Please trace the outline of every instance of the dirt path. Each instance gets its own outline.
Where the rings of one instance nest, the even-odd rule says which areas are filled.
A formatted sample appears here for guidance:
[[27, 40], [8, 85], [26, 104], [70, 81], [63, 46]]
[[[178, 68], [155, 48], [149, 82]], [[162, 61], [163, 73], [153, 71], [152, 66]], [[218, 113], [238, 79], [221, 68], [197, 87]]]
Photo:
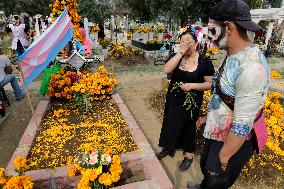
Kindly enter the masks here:
[[[155, 89], [157, 90], [161, 89], [161, 80], [165, 75], [162, 73], [150, 73], [136, 74], [132, 73], [130, 74], [124, 74], [118, 76], [120, 81], [119, 92], [123, 99], [134, 116], [136, 120], [141, 127], [155, 152], [159, 151], [160, 149], [157, 144], [158, 144], [161, 126], [161, 121], [157, 118], [155, 114], [149, 107], [147, 100], [149, 96]], [[183, 158], [181, 152], [177, 152], [176, 156], [173, 158], [167, 157], [163, 160], [161, 162], [171, 180], [174, 184], [175, 188], [180, 189], [186, 188], [186, 184], [188, 180], [195, 181], [199, 181], [202, 179], [202, 175], [198, 165], [198, 160], [195, 160], [190, 170], [183, 173], [179, 172], [177, 168], [179, 164]]]
[[[10, 100], [11, 104], [6, 110], [6, 111], [11, 113], [10, 114], [7, 118], [0, 126], [0, 167], [6, 167], [10, 159], [18, 145], [19, 142], [31, 118], [32, 114], [26, 98], [20, 101], [16, 101], [13, 92], [9, 90], [7, 90], [7, 94]], [[44, 98], [39, 96], [36, 91], [33, 90], [31, 97], [34, 107], [36, 107], [39, 101]]]

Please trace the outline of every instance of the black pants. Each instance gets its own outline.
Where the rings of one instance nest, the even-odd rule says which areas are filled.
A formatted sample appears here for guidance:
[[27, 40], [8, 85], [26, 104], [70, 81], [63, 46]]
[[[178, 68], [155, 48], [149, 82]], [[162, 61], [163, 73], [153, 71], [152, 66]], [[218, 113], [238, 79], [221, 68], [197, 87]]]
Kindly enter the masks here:
[[252, 140], [248, 140], [244, 142], [244, 143], [237, 153], [229, 160], [228, 165], [225, 171], [221, 168], [221, 163], [219, 157], [219, 153], [223, 145], [223, 142], [212, 140], [207, 140], [201, 158], [200, 162], [201, 170], [205, 178], [202, 180], [201, 187], [203, 189], [226, 189], [232, 186], [238, 177], [242, 169], [253, 155], [255, 148], [253, 144]]

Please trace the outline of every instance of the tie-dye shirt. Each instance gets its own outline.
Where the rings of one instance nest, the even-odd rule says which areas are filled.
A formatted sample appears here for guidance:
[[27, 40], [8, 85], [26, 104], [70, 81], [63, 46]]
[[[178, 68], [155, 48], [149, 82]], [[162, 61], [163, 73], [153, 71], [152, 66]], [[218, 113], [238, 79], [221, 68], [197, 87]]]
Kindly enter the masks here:
[[238, 136], [246, 137], [251, 131], [256, 114], [263, 106], [267, 94], [270, 75], [270, 69], [267, 61], [262, 52], [254, 45], [246, 48], [238, 53], [227, 57], [223, 72], [220, 81], [222, 92], [234, 98], [235, 100], [233, 112], [220, 98], [216, 93], [215, 84], [213, 80], [213, 89], [211, 99], [209, 104], [206, 124], [204, 132], [204, 137], [210, 139], [221, 141], [224, 141], [229, 133], [231, 132]]

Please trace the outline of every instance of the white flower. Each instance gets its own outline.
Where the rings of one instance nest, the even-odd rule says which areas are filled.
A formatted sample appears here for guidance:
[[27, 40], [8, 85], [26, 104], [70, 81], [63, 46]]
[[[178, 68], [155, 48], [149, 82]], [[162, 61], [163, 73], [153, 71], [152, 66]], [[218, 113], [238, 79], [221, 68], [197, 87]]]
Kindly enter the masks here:
[[107, 165], [111, 163], [111, 156], [108, 154], [103, 154], [101, 157], [101, 161], [103, 165]]
[[89, 164], [93, 165], [97, 163], [98, 163], [98, 153], [96, 152], [92, 152], [94, 153], [91, 153], [89, 158], [90, 158], [88, 162]]

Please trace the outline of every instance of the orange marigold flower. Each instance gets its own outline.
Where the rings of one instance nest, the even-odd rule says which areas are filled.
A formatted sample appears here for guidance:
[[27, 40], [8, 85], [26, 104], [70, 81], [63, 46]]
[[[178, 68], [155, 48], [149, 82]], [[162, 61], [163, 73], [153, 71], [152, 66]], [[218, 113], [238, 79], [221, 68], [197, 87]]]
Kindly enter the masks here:
[[99, 178], [99, 183], [100, 183], [106, 186], [109, 186], [113, 183], [111, 174], [107, 173], [103, 173]]
[[25, 158], [21, 156], [17, 157], [13, 162], [13, 165], [16, 171], [21, 172], [22, 172], [26, 171], [29, 167], [27, 163], [27, 162], [26, 158]]
[[68, 175], [71, 176], [76, 176], [79, 172], [79, 170], [74, 166], [72, 166], [68, 168]]
[[68, 156], [66, 162], [67, 166], [68, 165], [72, 164], [74, 159], [73, 160], [73, 156]]

